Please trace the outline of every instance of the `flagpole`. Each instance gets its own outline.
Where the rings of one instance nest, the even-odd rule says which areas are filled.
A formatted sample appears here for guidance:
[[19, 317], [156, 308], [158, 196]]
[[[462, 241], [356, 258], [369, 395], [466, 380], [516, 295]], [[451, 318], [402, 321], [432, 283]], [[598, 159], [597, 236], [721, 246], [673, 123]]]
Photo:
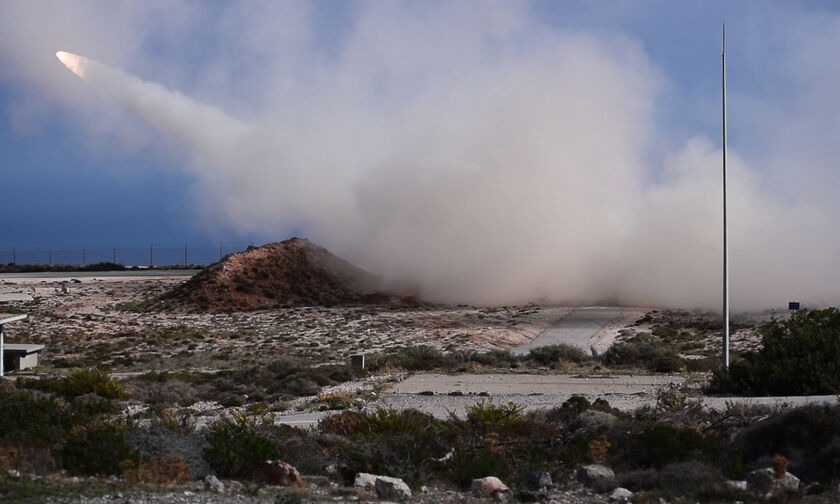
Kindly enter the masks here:
[[727, 219], [727, 126], [726, 113], [727, 109], [726, 100], [726, 60], [725, 37], [725, 23], [722, 32], [722, 168], [723, 190], [723, 279], [722, 352], [722, 368], [724, 372], [728, 372], [729, 364], [729, 279], [728, 265], [729, 261]]

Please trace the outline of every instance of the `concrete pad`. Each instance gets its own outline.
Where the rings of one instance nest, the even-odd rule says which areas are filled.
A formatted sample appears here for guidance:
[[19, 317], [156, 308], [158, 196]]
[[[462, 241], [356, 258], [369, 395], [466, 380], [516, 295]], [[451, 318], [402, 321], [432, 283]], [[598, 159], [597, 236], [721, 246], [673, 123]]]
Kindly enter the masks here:
[[410, 377], [391, 388], [390, 393], [399, 394], [418, 394], [422, 392], [430, 392], [443, 395], [458, 392], [465, 394], [514, 395], [531, 395], [535, 394], [550, 395], [613, 395], [650, 394], [661, 388], [671, 385], [683, 385], [686, 377], [678, 375], [594, 375], [590, 376], [507, 374], [486, 375], [480, 374], [447, 375], [443, 374], [419, 374]]

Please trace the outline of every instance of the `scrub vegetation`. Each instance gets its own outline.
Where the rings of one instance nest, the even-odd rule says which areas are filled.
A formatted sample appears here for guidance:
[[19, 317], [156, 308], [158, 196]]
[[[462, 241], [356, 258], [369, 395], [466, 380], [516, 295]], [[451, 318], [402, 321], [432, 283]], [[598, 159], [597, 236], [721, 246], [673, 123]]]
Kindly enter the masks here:
[[[726, 484], [729, 479], [743, 479], [748, 471], [769, 466], [786, 469], [802, 478], [804, 488], [776, 502], [816, 502], [809, 494], [822, 494], [840, 481], [840, 405], [803, 407], [777, 413], [766, 408], [731, 407], [722, 412], [709, 411], [674, 389], [660, 394], [657, 405], [626, 413], [612, 408], [603, 398], [593, 402], [575, 395], [557, 408], [527, 413], [514, 403], [480, 402], [468, 408], [464, 417], [437, 418], [415, 410], [345, 410], [324, 418], [313, 430], [274, 424], [271, 412], [240, 410], [197, 430], [188, 419], [177, 419], [159, 411], [145, 427], [116, 415], [118, 399], [100, 396], [96, 390], [112, 396], [112, 387], [100, 387], [108, 373], [98, 370], [87, 393], [72, 395], [79, 374], [54, 379], [51, 386], [31, 388], [32, 381], [6, 382], [0, 394], [0, 468], [39, 473], [62, 469], [74, 475], [120, 475], [128, 484], [183, 482], [210, 471], [221, 477], [259, 484], [263, 461], [280, 458], [308, 473], [338, 479], [338, 484], [350, 484], [359, 471], [401, 477], [414, 489], [427, 483], [466, 490], [472, 479], [492, 474], [507, 482], [515, 491], [526, 490], [528, 474], [545, 470], [557, 481], [565, 481], [580, 464], [597, 463], [613, 467], [617, 479], [597, 482], [596, 489], [604, 492], [621, 485], [635, 492], [640, 503], [679, 498], [693, 502], [762, 501], [759, 497]], [[3, 483], [12, 496], [39, 492], [28, 486]], [[149, 448], [157, 443], [166, 453]]]
[[822, 310], [804, 310], [794, 314], [788, 321], [772, 321], [761, 328], [762, 343], [760, 350], [744, 354], [730, 365], [729, 373], [716, 372], [712, 385], [715, 390], [742, 395], [779, 395], [819, 395], [840, 394], [840, 312], [835, 307]]

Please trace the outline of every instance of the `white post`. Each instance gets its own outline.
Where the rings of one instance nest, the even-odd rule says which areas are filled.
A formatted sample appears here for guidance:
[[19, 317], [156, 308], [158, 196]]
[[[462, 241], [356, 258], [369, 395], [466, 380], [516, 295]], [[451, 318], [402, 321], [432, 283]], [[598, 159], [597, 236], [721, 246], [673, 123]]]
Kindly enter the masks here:
[[4, 348], [4, 333], [3, 329], [4, 325], [0, 324], [0, 378], [4, 377], [4, 355], [5, 357]]
[[729, 258], [727, 220], [727, 192], [726, 188], [727, 178], [727, 144], [726, 95], [726, 62], [725, 39], [725, 23], [722, 34], [722, 140], [723, 194], [723, 276], [722, 325], [722, 367], [725, 373], [729, 369], [729, 283], [728, 266]]

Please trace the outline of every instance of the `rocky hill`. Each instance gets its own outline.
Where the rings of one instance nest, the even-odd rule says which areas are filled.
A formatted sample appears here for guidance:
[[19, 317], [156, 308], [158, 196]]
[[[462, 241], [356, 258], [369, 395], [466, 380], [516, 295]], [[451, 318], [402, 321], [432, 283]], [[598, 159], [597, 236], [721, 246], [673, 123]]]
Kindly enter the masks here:
[[250, 247], [244, 251], [228, 255], [222, 260], [206, 268], [186, 282], [160, 297], [154, 306], [159, 309], [184, 309], [188, 311], [216, 312], [264, 309], [288, 306], [326, 306], [367, 302], [384, 298], [378, 291], [380, 282], [378, 278], [332, 254], [327, 250], [304, 239], [293, 238], [288, 240], [259, 247]]

